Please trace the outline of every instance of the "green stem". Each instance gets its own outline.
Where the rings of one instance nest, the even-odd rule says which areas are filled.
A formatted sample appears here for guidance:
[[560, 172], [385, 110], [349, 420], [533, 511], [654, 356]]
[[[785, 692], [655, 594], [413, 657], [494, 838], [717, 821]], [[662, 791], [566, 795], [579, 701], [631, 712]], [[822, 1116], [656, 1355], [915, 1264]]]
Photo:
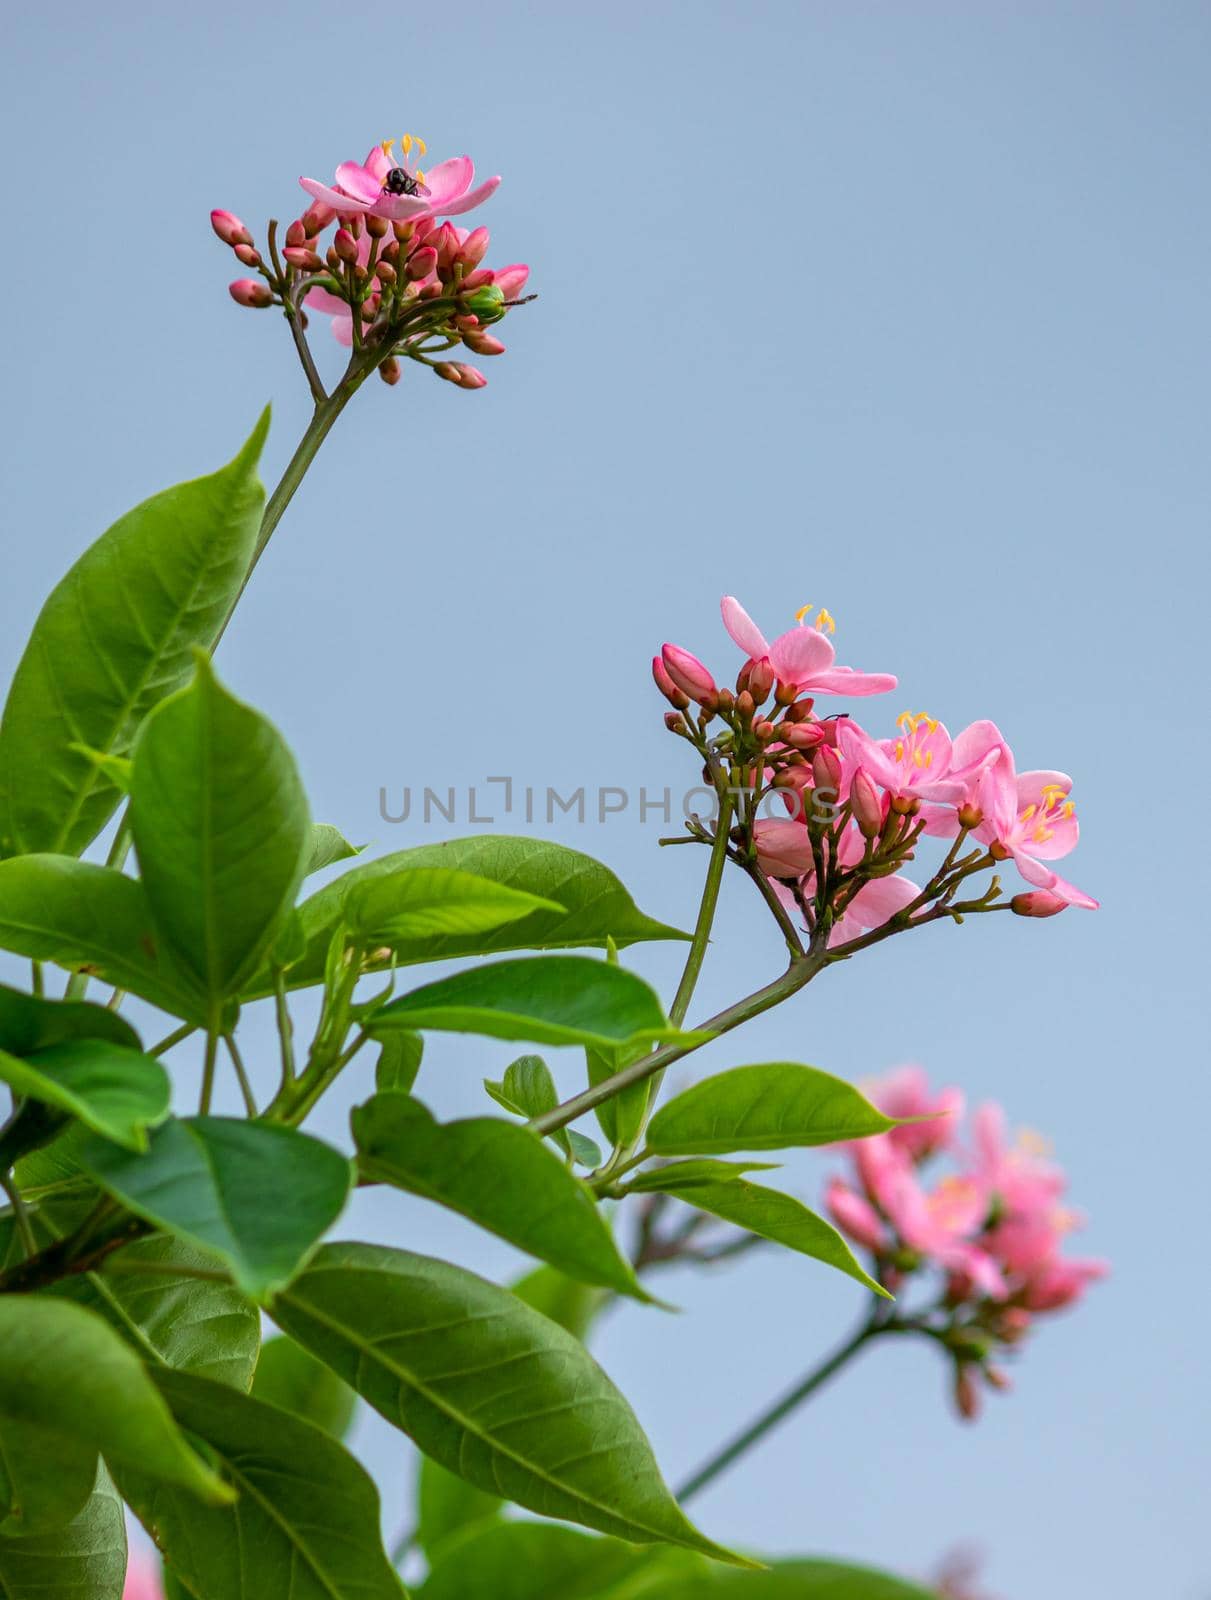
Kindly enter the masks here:
[[191, 1035], [196, 1031], [196, 1025], [191, 1023], [184, 1023], [155, 1044], [147, 1053], [153, 1056], [160, 1056]]
[[201, 1090], [199, 1102], [199, 1115], [205, 1115], [209, 1113], [212, 1101], [215, 1077], [219, 1036], [217, 1029], [212, 1025], [208, 1028]]
[[28, 1210], [17, 1186], [11, 1175], [6, 1172], [0, 1174], [0, 1186], [10, 1202], [25, 1256], [29, 1259], [38, 1253], [38, 1245], [29, 1216]]
[[728, 837], [732, 805], [730, 796], [726, 790], [719, 796], [719, 806], [710, 860], [695, 928], [683, 973], [669, 1013], [671, 1021], [678, 1027], [684, 1022], [704, 961], [715, 914], [728, 850]]
[[676, 1499], [683, 1504], [707, 1486], [844, 1368], [870, 1340], [886, 1329], [872, 1319], [866, 1322], [838, 1349], [774, 1402], [751, 1423], [725, 1444], [688, 1478], [676, 1491]]
[[254, 1119], [257, 1115], [257, 1108], [253, 1091], [242, 1058], [235, 1041], [234, 1034], [228, 1033], [223, 1038], [235, 1071], [248, 1116]]

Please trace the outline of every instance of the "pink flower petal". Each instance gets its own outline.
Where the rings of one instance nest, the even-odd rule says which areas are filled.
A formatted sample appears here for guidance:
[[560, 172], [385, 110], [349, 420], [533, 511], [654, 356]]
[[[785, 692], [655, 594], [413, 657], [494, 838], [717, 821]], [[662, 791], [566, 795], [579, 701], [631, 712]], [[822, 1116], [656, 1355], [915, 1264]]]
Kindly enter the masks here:
[[448, 216], [466, 213], [481, 204], [495, 192], [501, 181], [500, 175], [496, 175], [488, 179], [456, 200], [446, 201], [440, 205], [430, 202], [434, 215], [438, 212]]
[[835, 659], [835, 650], [826, 636], [814, 627], [800, 626], [781, 634], [769, 648], [770, 661], [778, 678], [785, 683], [798, 685], [814, 685], [820, 673], [828, 669]]
[[338, 190], [331, 188], [312, 179], [300, 177], [300, 185], [312, 197], [340, 213], [364, 213], [370, 211], [372, 207]]
[[815, 674], [806, 686], [819, 692], [843, 694], [862, 697], [889, 692], [897, 687], [898, 681], [896, 675], [861, 672], [851, 668], [834, 666]]
[[382, 193], [382, 183], [361, 165], [351, 161], [341, 163], [336, 170], [336, 183], [338, 188], [354, 198], [371, 205], [376, 204]]
[[724, 596], [721, 603], [721, 612], [725, 628], [733, 640], [751, 659], [758, 660], [769, 654], [769, 646], [764, 636], [737, 600], [730, 596]]

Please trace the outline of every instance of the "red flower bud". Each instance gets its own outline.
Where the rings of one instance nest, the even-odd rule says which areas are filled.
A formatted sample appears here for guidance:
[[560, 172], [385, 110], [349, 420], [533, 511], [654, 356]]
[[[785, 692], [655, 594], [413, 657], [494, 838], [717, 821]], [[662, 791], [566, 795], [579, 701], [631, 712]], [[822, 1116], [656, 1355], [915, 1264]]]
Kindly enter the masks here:
[[311, 248], [304, 246], [295, 247], [287, 245], [282, 253], [285, 260], [290, 264], [302, 270], [311, 271], [321, 270], [324, 264], [318, 254]]
[[747, 682], [745, 686], [753, 698], [754, 704], [759, 706], [767, 700], [773, 689], [775, 681], [775, 676], [768, 658], [764, 658], [750, 663]]
[[851, 800], [854, 816], [860, 831], [865, 838], [874, 839], [880, 831], [883, 823], [883, 811], [881, 799], [877, 788], [865, 770], [860, 767], [854, 773], [851, 785]]
[[352, 264], [358, 261], [358, 248], [356, 240], [349, 229], [341, 226], [334, 235], [333, 246], [339, 258], [344, 262]]
[[382, 362], [378, 368], [379, 377], [389, 386], [393, 386], [398, 383], [402, 374], [400, 362], [392, 355]]
[[505, 353], [506, 347], [500, 340], [487, 333], [479, 332], [466, 334], [463, 341], [471, 351], [481, 356], [491, 356]]
[[1067, 908], [1067, 902], [1045, 889], [1016, 894], [1011, 901], [1011, 908], [1014, 913], [1025, 917], [1044, 918], [1054, 916]]
[[313, 238], [331, 223], [335, 218], [335, 213], [332, 208], [318, 201], [313, 201], [301, 219], [305, 231], [308, 238]]
[[675, 645], [667, 643], [662, 647], [662, 658], [669, 677], [683, 692], [706, 709], [714, 709], [718, 702], [718, 693], [715, 681], [705, 666], [691, 653]]
[[841, 764], [835, 752], [826, 746], [821, 746], [816, 749], [811, 761], [813, 784], [818, 790], [839, 793], [842, 773]]
[[480, 389], [486, 386], [487, 380], [482, 373], [470, 365], [459, 362], [443, 362], [437, 364], [434, 369], [438, 376], [468, 390]]
[[429, 276], [437, 266], [438, 252], [431, 246], [426, 245], [414, 250], [407, 259], [406, 272], [409, 279], [415, 281]]
[[[691, 702], [689, 696], [680, 689], [669, 675], [660, 656], [655, 656], [652, 661], [652, 670], [653, 678], [659, 690], [679, 712], [687, 708]], [[680, 718], [676, 723], [680, 727]]]
[[392, 285], [396, 280], [396, 273], [394, 268], [388, 261], [380, 260], [375, 267], [375, 275], [383, 285]]
[[786, 715], [787, 719], [793, 722], [807, 722], [812, 718], [814, 702], [813, 697], [806, 697], [796, 701], [787, 708]]
[[238, 217], [228, 211], [215, 209], [211, 211], [210, 218], [212, 227], [216, 235], [226, 244], [233, 246], [241, 244], [251, 244], [252, 238], [247, 228]]
[[487, 251], [490, 240], [489, 230], [481, 225], [470, 232], [454, 258], [454, 264], [464, 266], [468, 271], [479, 265]]
[[788, 725], [785, 720], [778, 726], [781, 737], [795, 749], [804, 750], [814, 749], [822, 743], [825, 737], [821, 724], [817, 723]]
[[460, 282], [460, 292], [467, 292], [494, 282], [495, 274], [489, 269], [480, 268], [467, 274]]
[[229, 284], [229, 294], [240, 305], [253, 308], [264, 308], [273, 304], [273, 296], [268, 286], [261, 282], [251, 279], [240, 279]]
[[262, 257], [252, 245], [240, 243], [234, 247], [234, 253], [241, 263], [251, 268], [260, 268]]
[[371, 238], [383, 239], [389, 231], [389, 224], [387, 220], [371, 214], [367, 214], [364, 219], [367, 232]]
[[286, 246], [297, 247], [305, 245], [309, 237], [304, 219], [299, 219], [290, 223], [286, 231], [284, 242]]

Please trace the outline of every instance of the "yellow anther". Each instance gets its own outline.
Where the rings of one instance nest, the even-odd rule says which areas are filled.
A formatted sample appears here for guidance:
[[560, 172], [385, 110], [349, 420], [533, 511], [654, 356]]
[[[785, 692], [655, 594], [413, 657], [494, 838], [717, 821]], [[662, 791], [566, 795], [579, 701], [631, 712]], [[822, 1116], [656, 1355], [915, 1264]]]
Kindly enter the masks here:
[[797, 610], [794, 614], [794, 619], [797, 624], [802, 624], [804, 620], [813, 608], [811, 602]]
[[915, 714], [910, 711], [904, 711], [896, 718], [896, 724], [901, 730], [907, 734], [911, 734], [915, 728]]
[[392, 151], [395, 144], [395, 139], [389, 139], [382, 141], [381, 146], [384, 155], [390, 159], [392, 155]]
[[897, 761], [902, 761], [904, 756], [904, 750], [905, 748], [903, 740], [897, 740], [895, 747], [895, 756]]
[[422, 184], [425, 182], [425, 174], [421, 169], [417, 168], [415, 171], [414, 175], [417, 181]]
[[414, 140], [410, 134], [406, 134], [400, 137], [401, 150], [405, 158], [410, 154]]
[[934, 750], [930, 749], [925, 752], [924, 759], [924, 764], [926, 768], [929, 768], [932, 764], [934, 756]]
[[918, 749], [913, 751], [913, 763], [918, 768], [922, 768], [924, 764], [923, 756], [921, 751]]
[[1068, 799], [1061, 808], [1061, 816], [1065, 819], [1070, 819], [1075, 813], [1075, 803]]
[[421, 157], [427, 157], [427, 145], [425, 140], [419, 136], [414, 136], [414, 142]]
[[1033, 804], [1021, 812], [1020, 820], [1024, 823], [1030, 820], [1037, 810], [1037, 806]]
[[1068, 792], [1064, 785], [1050, 784], [1043, 787], [1042, 795], [1045, 802], [1049, 805], [1066, 796]]
[[1044, 842], [1053, 836], [1054, 830], [1041, 823], [1031, 835], [1033, 842]]
[[821, 608], [818, 614], [815, 625], [820, 631], [835, 635], [836, 627], [835, 620], [826, 608]]

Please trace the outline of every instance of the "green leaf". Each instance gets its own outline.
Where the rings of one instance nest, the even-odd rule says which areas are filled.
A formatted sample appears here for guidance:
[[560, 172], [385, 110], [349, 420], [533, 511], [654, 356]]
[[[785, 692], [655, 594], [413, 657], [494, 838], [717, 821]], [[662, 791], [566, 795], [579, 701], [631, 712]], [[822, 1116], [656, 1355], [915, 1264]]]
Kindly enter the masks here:
[[310, 1267], [275, 1301], [273, 1316], [285, 1330], [335, 1369], [390, 1421], [412, 1437], [422, 1451], [478, 1487], [553, 1518], [580, 1522], [637, 1542], [664, 1541], [703, 1551], [723, 1560], [739, 1560], [706, 1539], [687, 1521], [661, 1479], [651, 1448], [626, 1401], [575, 1338], [525, 1305], [515, 1296], [453, 1265], [405, 1252], [355, 1243], [323, 1246]]
[[644, 1600], [937, 1600], [936, 1596], [916, 1585], [868, 1568], [824, 1560], [804, 1559], [775, 1562], [767, 1571], [737, 1574], [707, 1568], [696, 1574], [684, 1573], [643, 1591]]
[[311, 826], [305, 797], [293, 758], [281, 737], [269, 722], [220, 686], [206, 658], [199, 655], [194, 682], [159, 705], [144, 723], [134, 746], [130, 822], [142, 878], [155, 919], [173, 950], [212, 1004], [234, 995], [269, 946], [302, 880], [311, 844]]
[[[161, 1364], [248, 1391], [260, 1346], [260, 1318], [254, 1303], [233, 1285], [190, 1277], [189, 1271], [213, 1266], [213, 1257], [190, 1244], [163, 1234], [130, 1242], [98, 1270], [65, 1278], [52, 1292], [75, 1300], [100, 1315], [149, 1363]], [[35, 1228], [41, 1230], [46, 1208], [37, 1214]]]
[[[519, 1057], [506, 1068], [502, 1081], [498, 1083], [485, 1079], [484, 1086], [489, 1096], [506, 1110], [525, 1119], [541, 1116], [558, 1106], [559, 1097], [553, 1076], [545, 1061], [537, 1055], [528, 1054]], [[559, 1128], [553, 1131], [550, 1138], [569, 1158], [573, 1152], [568, 1129]]]
[[252, 1392], [255, 1399], [274, 1405], [304, 1419], [339, 1440], [344, 1438], [352, 1421], [356, 1405], [356, 1395], [333, 1371], [285, 1335], [277, 1335], [264, 1342], [256, 1369]]
[[599, 1146], [591, 1139], [572, 1128], [567, 1128], [566, 1133], [571, 1153], [576, 1163], [592, 1171], [603, 1163], [603, 1154]]
[[517, 1124], [494, 1118], [475, 1118], [439, 1125], [421, 1103], [399, 1094], [381, 1094], [353, 1111], [351, 1121], [362, 1176], [424, 1196], [456, 1211], [572, 1277], [648, 1301], [629, 1263], [622, 1255], [590, 1191], [541, 1140]]
[[597, 960], [576, 956], [548, 956], [506, 961], [464, 970], [392, 1000], [367, 1020], [367, 1029], [376, 1036], [398, 1026], [416, 1030], [467, 1032], [509, 1040], [525, 1040], [556, 1045], [589, 1043], [606, 1046], [641, 1039], [646, 1042], [677, 1035], [666, 1019], [656, 993], [637, 975]]
[[111, 1466], [134, 1463], [159, 1482], [174, 1484], [188, 1492], [190, 1505], [224, 1503], [230, 1493], [184, 1440], [138, 1358], [100, 1318], [70, 1301], [37, 1295], [0, 1296], [0, 1428], [10, 1421], [30, 1424], [65, 1437], [68, 1448], [84, 1443], [101, 1452]]
[[626, 1181], [625, 1188], [627, 1193], [675, 1192], [680, 1189], [708, 1182], [726, 1182], [736, 1180], [753, 1171], [775, 1170], [778, 1164], [759, 1162], [730, 1162], [707, 1158], [666, 1163], [640, 1172]]
[[353, 846], [332, 824], [317, 824], [312, 825], [309, 853], [304, 875], [308, 876], [336, 863], [358, 856], [364, 847]]
[[101, 755], [125, 756], [147, 712], [191, 676], [193, 649], [213, 646], [246, 576], [260, 526], [265, 494], [255, 473], [270, 421], [266, 410], [236, 460], [216, 474], [162, 492], [122, 517], [77, 561], [47, 599], [16, 671], [0, 725], [0, 856], [47, 851], [75, 856], [99, 833], [120, 800], [120, 790], [95, 761], [75, 747], [85, 745]]
[[463, 1533], [469, 1528], [497, 1518], [504, 1503], [498, 1496], [483, 1492], [426, 1456], [420, 1459], [417, 1482], [418, 1523], [416, 1537], [419, 1545], [431, 1562], [439, 1546], [454, 1535]]
[[94, 1473], [95, 1485], [87, 1502], [70, 1523], [51, 1532], [18, 1538], [0, 1539], [0, 1594], [7, 1600], [121, 1600], [128, 1561], [123, 1506], [103, 1467]]
[[[401, 869], [450, 868], [466, 871], [565, 908], [561, 911], [539, 911], [485, 933], [425, 937], [394, 944], [398, 965], [514, 950], [604, 947], [610, 937], [621, 947], [648, 940], [686, 939], [690, 936], [645, 916], [610, 869], [581, 853], [534, 838], [479, 835], [470, 838], [421, 846], [360, 865], [318, 891], [300, 907], [308, 938], [308, 955], [290, 975], [292, 987], [321, 982], [329, 940], [344, 920], [344, 901], [358, 885]], [[262, 974], [250, 985], [250, 997], [273, 991], [267, 974]]]
[[351, 1165], [340, 1152], [307, 1134], [274, 1124], [206, 1116], [169, 1120], [153, 1133], [147, 1153], [134, 1156], [95, 1139], [79, 1150], [80, 1165], [108, 1192], [130, 1210], [159, 1227], [216, 1253], [228, 1263], [238, 1285], [254, 1298], [263, 1300], [289, 1280], [343, 1208], [351, 1180]]
[[40, 1049], [24, 1059], [0, 1050], [0, 1081], [6, 1082], [16, 1095], [28, 1097], [72, 1115], [96, 1133], [133, 1151], [146, 1149], [148, 1128], [167, 1116], [171, 1100], [171, 1085], [166, 1071], [156, 1059], [129, 1047], [104, 1040], [78, 1038]]
[[480, 935], [538, 912], [562, 913], [564, 908], [546, 899], [455, 868], [408, 868], [370, 877], [354, 885], [344, 899], [344, 920], [353, 934], [363, 940], [390, 945], [443, 936]]
[[400, 1029], [384, 1035], [376, 1068], [376, 1087], [381, 1092], [410, 1093], [417, 1077], [423, 1056], [423, 1039], [421, 1035]]
[[528, 1306], [556, 1323], [582, 1342], [586, 1341], [590, 1330], [598, 1315], [612, 1299], [609, 1292], [573, 1279], [545, 1263], [525, 1275], [511, 1286], [511, 1292]]
[[0, 862], [0, 947], [35, 960], [51, 961], [74, 971], [86, 971], [183, 1019], [204, 1024], [205, 1010], [195, 988], [161, 945], [143, 885], [115, 870], [59, 855], [31, 855]]
[[148, 1483], [141, 1474], [126, 1469], [118, 1475], [120, 1488], [185, 1588], [210, 1600], [258, 1600], [289, 1596], [291, 1600], [405, 1600], [405, 1593], [381, 1546], [379, 1494], [363, 1468], [327, 1433], [289, 1413], [200, 1378], [160, 1370], [154, 1378], [181, 1426], [204, 1442], [239, 1497], [224, 1509], [200, 1509], [183, 1497]]
[[0, 984], [0, 1049], [22, 1057], [55, 1045], [82, 1038], [107, 1041], [139, 1050], [141, 1045], [137, 1033], [125, 1019], [107, 1007], [86, 1002], [45, 999]]
[[0, 1418], [0, 1547], [6, 1542], [3, 1536], [40, 1534], [64, 1527], [80, 1513], [92, 1494], [98, 1471], [98, 1451], [93, 1445], [35, 1425]]
[[738, 1067], [696, 1083], [660, 1108], [647, 1128], [647, 1147], [660, 1155], [707, 1154], [821, 1145], [883, 1133], [898, 1124], [881, 1113], [858, 1091], [843, 1080], [808, 1066], [782, 1062]]
[[892, 1297], [865, 1272], [838, 1231], [792, 1196], [738, 1179], [721, 1182], [707, 1182], [678, 1188], [677, 1199], [758, 1235], [830, 1265], [886, 1299]]
[[[595, 1108], [597, 1120], [607, 1140], [614, 1147], [631, 1146], [643, 1129], [653, 1082], [650, 1078], [625, 1088]], [[586, 1050], [586, 1064], [589, 1084], [594, 1087], [612, 1077], [624, 1067], [639, 1059], [643, 1052], [642, 1047], [628, 1049], [604, 1051], [590, 1048]]]
[[[420, 1591], [420, 1600], [599, 1600], [609, 1600], [623, 1580], [632, 1579], [652, 1562], [653, 1552], [641, 1551], [618, 1540], [589, 1536], [569, 1528], [522, 1521], [476, 1524], [436, 1553], [428, 1579]], [[624, 1593], [638, 1597], [646, 1591], [628, 1586]]]

